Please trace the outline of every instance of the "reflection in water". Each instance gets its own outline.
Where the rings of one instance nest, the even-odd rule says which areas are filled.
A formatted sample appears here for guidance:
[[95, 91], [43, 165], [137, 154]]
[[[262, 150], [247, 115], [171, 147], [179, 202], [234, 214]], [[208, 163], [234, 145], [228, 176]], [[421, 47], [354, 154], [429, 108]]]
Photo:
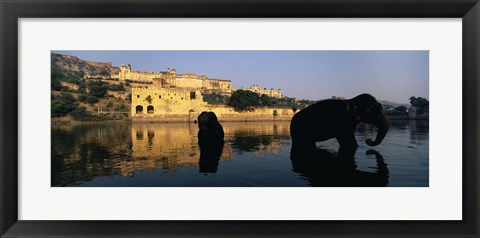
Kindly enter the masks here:
[[[228, 161], [232, 159], [232, 149], [257, 153], [264, 151], [277, 151], [281, 144], [280, 139], [288, 139], [288, 122], [282, 122], [280, 127], [282, 135], [277, 132], [279, 125], [270, 123], [227, 123], [224, 128], [227, 145], [215, 146], [201, 150], [197, 138], [198, 128], [196, 124], [176, 123], [144, 123], [101, 125], [70, 125], [52, 126], [52, 186], [71, 186], [103, 176], [111, 177], [117, 175], [134, 178], [137, 173], [152, 173], [156, 169], [162, 169], [161, 173], [176, 174], [180, 167], [199, 166], [199, 172], [215, 172], [220, 160]], [[257, 136], [262, 139], [258, 140]]]
[[378, 151], [372, 150], [367, 150], [366, 155], [374, 155], [376, 160], [377, 168], [375, 172], [361, 171], [357, 169], [356, 163], [353, 157], [350, 157], [350, 153], [346, 156], [341, 155], [322, 149], [315, 149], [313, 150], [300, 152], [298, 151], [292, 151], [291, 157], [293, 170], [306, 178], [312, 186], [329, 187], [359, 187], [388, 186], [388, 177], [389, 171], [383, 157]]
[[428, 121], [392, 121], [388, 135], [383, 142], [372, 151], [362, 142], [376, 134], [375, 128], [370, 128], [365, 125], [358, 128], [356, 135], [359, 146], [353, 158], [348, 160], [337, 154], [328, 151], [338, 151], [338, 144], [335, 140], [319, 143], [320, 150], [307, 154], [310, 159], [307, 164], [290, 158], [291, 143], [289, 129], [289, 122], [228, 122], [222, 123], [225, 135], [223, 148], [216, 148], [205, 151], [198, 146], [198, 125], [191, 123], [139, 123], [125, 124], [121, 123], [88, 125], [52, 125], [52, 143], [51, 176], [52, 186], [125, 186], [129, 187], [142, 186], [263, 186], [267, 187], [276, 186], [286, 187], [305, 186], [428, 186], [428, 132]]

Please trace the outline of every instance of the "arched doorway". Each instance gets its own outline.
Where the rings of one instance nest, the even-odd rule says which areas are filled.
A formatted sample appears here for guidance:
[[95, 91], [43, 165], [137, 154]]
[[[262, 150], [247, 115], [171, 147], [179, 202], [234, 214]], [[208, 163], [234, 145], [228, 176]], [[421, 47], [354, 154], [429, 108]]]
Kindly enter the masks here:
[[152, 105], [148, 105], [150, 106], [147, 106], [147, 114], [154, 114], [154, 107]]
[[143, 106], [139, 105], [137, 105], [136, 108], [136, 114], [143, 114]]

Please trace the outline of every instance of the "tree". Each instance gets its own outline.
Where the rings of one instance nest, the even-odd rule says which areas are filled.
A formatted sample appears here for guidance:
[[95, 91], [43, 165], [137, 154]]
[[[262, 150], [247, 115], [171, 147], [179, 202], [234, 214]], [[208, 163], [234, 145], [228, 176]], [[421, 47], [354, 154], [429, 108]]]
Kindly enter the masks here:
[[79, 107], [77, 108], [71, 112], [70, 111], [70, 115], [76, 120], [79, 121], [83, 121], [87, 119], [91, 116], [89, 112], [88, 113], [85, 107]]
[[100, 100], [96, 97], [91, 95], [88, 95], [86, 99], [86, 102], [92, 104], [100, 102], [98, 101]]
[[254, 92], [242, 90], [238, 90], [234, 92], [233, 92], [229, 102], [228, 101], [228, 105], [233, 107], [236, 111], [253, 111], [255, 107], [260, 105], [260, 98], [258, 94]]
[[110, 72], [109, 72], [108, 68], [103, 68], [101, 69], [99, 74], [105, 76], [110, 76]]
[[84, 94], [80, 94], [78, 98], [79, 101], [81, 102], [85, 102], [85, 101], [87, 97], [88, 96]]
[[413, 96], [409, 98], [410, 102], [411, 105], [417, 109], [417, 113], [420, 114], [422, 114], [424, 111], [429, 105], [429, 101], [426, 99], [422, 97], [415, 97]]
[[277, 110], [273, 110], [273, 116], [276, 117], [278, 116], [278, 114]]
[[126, 91], [124, 85], [122, 84], [114, 84], [109, 86], [109, 90], [114, 91], [121, 91], [125, 92]]
[[260, 102], [262, 106], [271, 106], [273, 103], [272, 98], [264, 94], [262, 94], [260, 98]]
[[90, 95], [102, 98], [106, 94], [108, 87], [107, 83], [100, 81], [93, 80], [88, 83], [88, 87], [90, 91]]
[[51, 113], [52, 117], [57, 117], [66, 115], [77, 108], [78, 106], [78, 102], [77, 104], [76, 100], [71, 94], [67, 93], [62, 93], [62, 94], [51, 101]]
[[230, 98], [228, 96], [217, 94], [219, 93], [213, 93], [209, 94], [203, 94], [203, 101], [208, 103], [209, 104], [224, 104], [222, 105], [228, 104]]
[[407, 107], [402, 105], [403, 106], [399, 106], [394, 109], [397, 113], [398, 112], [406, 113], [407, 109]]

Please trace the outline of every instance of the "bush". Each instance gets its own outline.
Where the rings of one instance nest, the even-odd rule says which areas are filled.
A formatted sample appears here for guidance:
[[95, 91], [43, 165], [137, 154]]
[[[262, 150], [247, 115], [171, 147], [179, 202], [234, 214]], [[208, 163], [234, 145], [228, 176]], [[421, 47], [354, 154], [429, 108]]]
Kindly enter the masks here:
[[106, 105], [107, 109], [108, 108], [113, 106], [113, 102], [109, 101]]
[[88, 95], [86, 99], [86, 102], [92, 104], [97, 103], [99, 102], [99, 98], [91, 95]]
[[88, 113], [85, 107], [79, 107], [77, 108], [71, 112], [70, 113], [71, 116], [76, 120], [83, 121], [89, 119], [90, 115], [91, 117], [90, 113]]
[[87, 97], [88, 96], [84, 94], [80, 94], [78, 98], [78, 101], [81, 102], [85, 102]]
[[232, 106], [236, 111], [253, 111], [255, 107], [260, 105], [260, 98], [258, 94], [254, 92], [242, 90], [238, 90], [234, 92], [233, 92], [229, 102], [228, 105]]
[[114, 91], [121, 91], [125, 92], [126, 91], [124, 85], [122, 84], [114, 84], [109, 86], [109, 90]]
[[272, 98], [267, 95], [263, 94], [262, 94], [260, 98], [260, 104], [263, 106], [271, 106], [273, 105], [273, 101]]
[[221, 95], [217, 93], [213, 93], [209, 94], [203, 94], [203, 101], [208, 103], [209, 104], [221, 104], [225, 105], [229, 102], [230, 98], [231, 97]]
[[128, 111], [128, 107], [126, 105], [122, 104], [116, 107], [115, 108], [114, 110], [118, 112], [121, 111], [123, 112]]
[[88, 83], [88, 87], [90, 90], [90, 95], [102, 98], [107, 92], [108, 87], [107, 83], [100, 81], [91, 81]]
[[52, 117], [56, 117], [63, 116], [67, 115], [70, 112], [74, 110], [78, 107], [78, 104], [75, 99], [71, 94], [67, 93], [62, 93], [62, 94], [51, 101], [51, 113]]

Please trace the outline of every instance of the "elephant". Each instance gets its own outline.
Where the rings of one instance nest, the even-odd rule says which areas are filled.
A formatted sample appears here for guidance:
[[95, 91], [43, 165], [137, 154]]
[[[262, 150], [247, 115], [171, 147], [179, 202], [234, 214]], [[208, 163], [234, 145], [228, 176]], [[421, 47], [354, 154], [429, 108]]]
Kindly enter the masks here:
[[199, 172], [204, 173], [217, 173], [218, 163], [223, 151], [224, 143], [224, 131], [222, 126], [219, 122], [214, 112], [207, 112], [203, 111], [198, 117], [198, 125], [199, 129], [198, 136], [198, 142], [200, 149]]
[[355, 151], [358, 146], [354, 132], [357, 126], [360, 122], [374, 124], [378, 130], [375, 140], [367, 139], [366, 144], [370, 146], [377, 146], [382, 142], [386, 135], [389, 127], [389, 123], [382, 106], [374, 97], [368, 94], [362, 94], [348, 100], [324, 100], [311, 105], [296, 113], [293, 117], [290, 126], [290, 131], [292, 142], [292, 149], [297, 148], [306, 149], [311, 148], [315, 148], [315, 142], [324, 141], [332, 138], [336, 138], [340, 146], [339, 151]]
[[199, 129], [198, 136], [199, 145], [217, 143], [223, 143], [224, 137], [224, 131], [222, 125], [218, 121], [218, 119], [214, 112], [209, 112], [203, 111], [198, 117], [198, 125]]

